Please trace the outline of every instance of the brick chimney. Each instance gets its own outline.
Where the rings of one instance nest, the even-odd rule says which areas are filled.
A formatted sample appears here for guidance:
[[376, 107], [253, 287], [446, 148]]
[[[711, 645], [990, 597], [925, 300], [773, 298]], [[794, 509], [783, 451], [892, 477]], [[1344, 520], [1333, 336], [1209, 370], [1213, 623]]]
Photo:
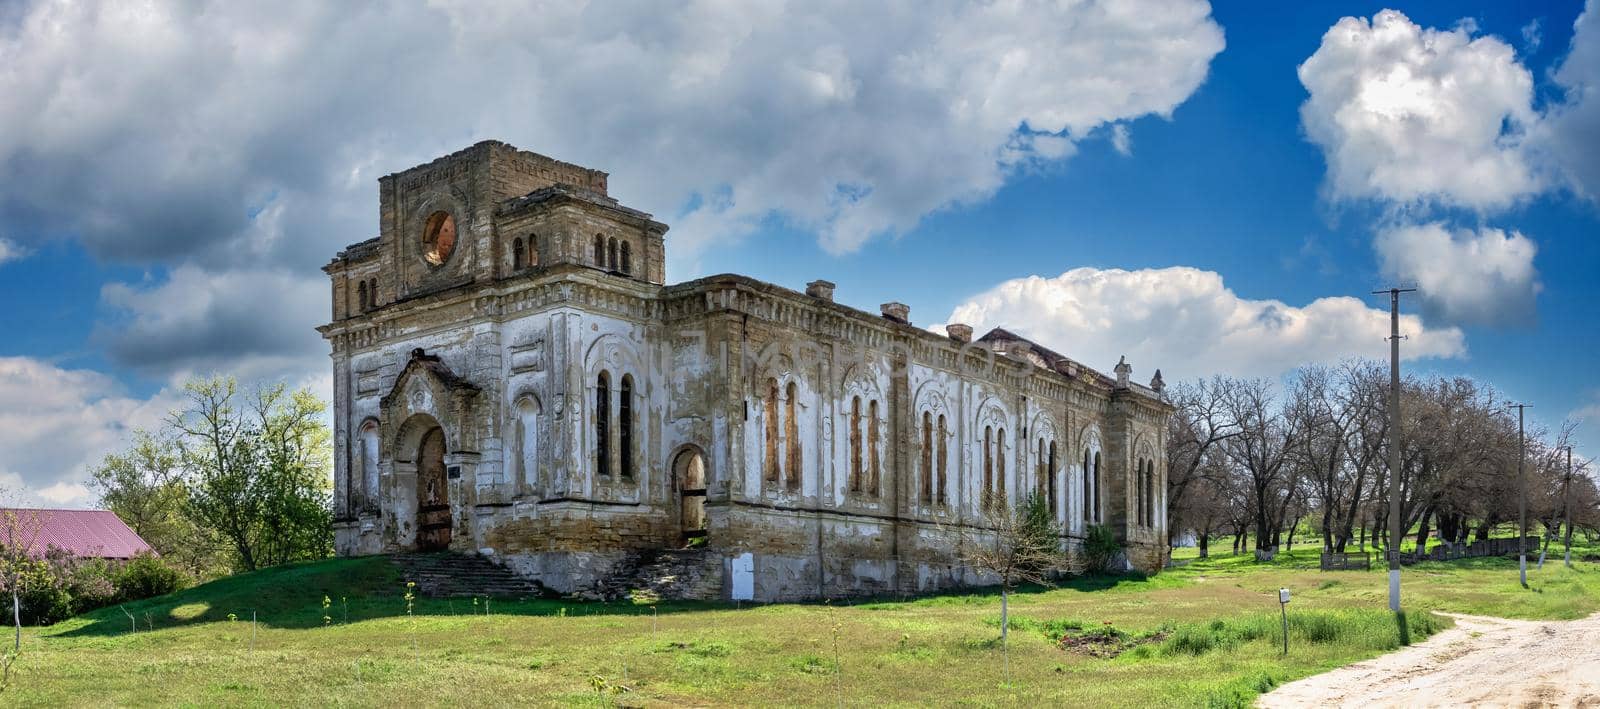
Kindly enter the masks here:
[[883, 317], [904, 324], [909, 324], [909, 306], [905, 304], [897, 302], [884, 303], [880, 306]]
[[959, 323], [947, 324], [945, 329], [949, 337], [957, 342], [965, 344], [972, 342], [973, 329], [970, 325]]
[[833, 303], [834, 297], [835, 284], [829, 281], [823, 280], [816, 280], [807, 284], [805, 293], [809, 296]]

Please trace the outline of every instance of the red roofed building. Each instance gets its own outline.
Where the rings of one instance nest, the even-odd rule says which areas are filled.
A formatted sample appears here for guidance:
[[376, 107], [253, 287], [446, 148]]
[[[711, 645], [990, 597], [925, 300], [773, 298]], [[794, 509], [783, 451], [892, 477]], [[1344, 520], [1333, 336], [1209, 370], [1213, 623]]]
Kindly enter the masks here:
[[27, 545], [31, 554], [41, 556], [52, 547], [82, 558], [129, 559], [140, 553], [155, 553], [148, 544], [114, 513], [106, 510], [0, 509], [0, 547], [14, 539]]

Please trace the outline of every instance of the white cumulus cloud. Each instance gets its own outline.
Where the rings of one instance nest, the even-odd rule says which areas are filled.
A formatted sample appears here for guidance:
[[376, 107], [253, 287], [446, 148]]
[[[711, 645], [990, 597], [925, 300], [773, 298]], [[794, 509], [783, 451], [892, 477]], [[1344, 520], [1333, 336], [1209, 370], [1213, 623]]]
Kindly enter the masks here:
[[1542, 157], [1556, 166], [1571, 189], [1592, 201], [1600, 201], [1600, 161], [1594, 157], [1600, 150], [1600, 2], [1589, 0], [1585, 10], [1575, 22], [1569, 53], [1554, 74], [1554, 80], [1564, 93], [1563, 101], [1553, 106], [1534, 134], [1534, 143]]
[[[1386, 358], [1388, 353], [1389, 313], [1354, 297], [1326, 297], [1297, 307], [1277, 300], [1243, 299], [1226, 286], [1220, 274], [1188, 267], [1136, 270], [1078, 268], [1052, 278], [1033, 276], [1006, 281], [957, 305], [948, 321], [971, 324], [980, 333], [992, 327], [1005, 327], [1107, 373], [1121, 355], [1126, 355], [1142, 381], [1160, 367], [1168, 381], [1217, 374], [1274, 377], [1308, 362], [1331, 362], [1350, 357]], [[1401, 348], [1405, 359], [1462, 357], [1466, 354], [1465, 337], [1458, 328], [1426, 328], [1418, 317], [1402, 316], [1401, 333], [1410, 337]]]
[[79, 507], [94, 502], [86, 485], [89, 469], [107, 453], [121, 448], [134, 428], [154, 428], [177, 401], [166, 389], [147, 399], [130, 396], [114, 378], [90, 370], [66, 369], [28, 357], [0, 357], [0, 485], [20, 494], [27, 503]]
[[1328, 190], [1335, 199], [1369, 199], [1398, 204], [1438, 205], [1486, 211], [1502, 210], [1542, 190], [1546, 185], [1527, 148], [1528, 133], [1541, 118], [1533, 108], [1533, 79], [1510, 45], [1494, 36], [1477, 36], [1470, 21], [1450, 30], [1423, 28], [1398, 11], [1385, 10], [1370, 18], [1344, 17], [1326, 32], [1318, 49], [1299, 68], [1299, 78], [1310, 94], [1300, 111], [1307, 137], [1324, 151], [1328, 172]]
[[1536, 295], [1543, 289], [1534, 263], [1537, 245], [1519, 232], [1492, 228], [1451, 230], [1442, 223], [1393, 226], [1380, 231], [1375, 244], [1385, 274], [1418, 286], [1426, 314], [1449, 321], [1491, 325], [1525, 321], [1534, 314]]
[[[740, 236], [773, 216], [816, 233], [826, 249], [848, 253], [876, 236], [907, 230], [933, 210], [983, 199], [1000, 187], [1019, 163], [1058, 158], [1106, 125], [1147, 115], [1167, 116], [1199, 88], [1225, 41], [1204, 0], [763, 3], [696, 0], [620, 5], [584, 2], [274, 3], [206, 2], [92, 3], [37, 0], [9, 13], [15, 24], [0, 35], [0, 220], [26, 219], [29, 233], [78, 233], [98, 254], [131, 259], [189, 257], [206, 264], [272, 261], [315, 267], [342, 245], [372, 236], [375, 179], [489, 136], [611, 172], [613, 192], [626, 202], [674, 220], [674, 256], [684, 262], [705, 245]], [[265, 210], [277, 210], [270, 226], [258, 223]]]

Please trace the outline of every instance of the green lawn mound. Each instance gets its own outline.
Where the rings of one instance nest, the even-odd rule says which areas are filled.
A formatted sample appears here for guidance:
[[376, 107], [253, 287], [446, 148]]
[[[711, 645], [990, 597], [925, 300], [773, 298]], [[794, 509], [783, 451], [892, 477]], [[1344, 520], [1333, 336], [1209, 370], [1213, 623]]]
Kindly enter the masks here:
[[[1492, 559], [1420, 564], [1405, 571], [1406, 615], [1387, 613], [1385, 572], [1318, 572], [1297, 555], [1262, 564], [1243, 556], [1198, 560], [1156, 576], [1077, 578], [1057, 588], [1030, 588], [1012, 594], [1008, 648], [999, 643], [999, 596], [992, 588], [920, 598], [775, 605], [584, 603], [557, 600], [407, 599], [396, 567], [383, 556], [289, 565], [223, 579], [170, 595], [105, 609], [25, 634], [23, 652], [0, 703], [27, 706], [130, 705], [718, 705], [940, 705], [1241, 706], [1278, 684], [1387, 652], [1449, 626], [1434, 610], [1528, 618], [1575, 618], [1600, 610], [1600, 567], [1586, 562], [1569, 571], [1557, 563], [1530, 572], [1530, 589], [1517, 584], [1515, 560]], [[1295, 592], [1288, 609], [1289, 653], [1283, 656], [1277, 588]]]

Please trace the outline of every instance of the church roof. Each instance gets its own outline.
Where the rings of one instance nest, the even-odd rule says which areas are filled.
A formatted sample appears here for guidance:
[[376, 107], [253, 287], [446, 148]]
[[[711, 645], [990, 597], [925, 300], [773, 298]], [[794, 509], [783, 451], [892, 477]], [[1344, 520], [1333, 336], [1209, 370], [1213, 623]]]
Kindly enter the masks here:
[[[1003, 353], [1015, 351], [1012, 346], [1019, 346], [1038, 357], [1047, 368], [1072, 378], [1089, 377], [1108, 388], [1116, 387], [1116, 380], [1079, 362], [1004, 328], [994, 328], [977, 340], [977, 341], [1001, 346], [996, 351]], [[1159, 393], [1147, 387], [1129, 381], [1128, 388], [1152, 398], [1160, 398]]]

